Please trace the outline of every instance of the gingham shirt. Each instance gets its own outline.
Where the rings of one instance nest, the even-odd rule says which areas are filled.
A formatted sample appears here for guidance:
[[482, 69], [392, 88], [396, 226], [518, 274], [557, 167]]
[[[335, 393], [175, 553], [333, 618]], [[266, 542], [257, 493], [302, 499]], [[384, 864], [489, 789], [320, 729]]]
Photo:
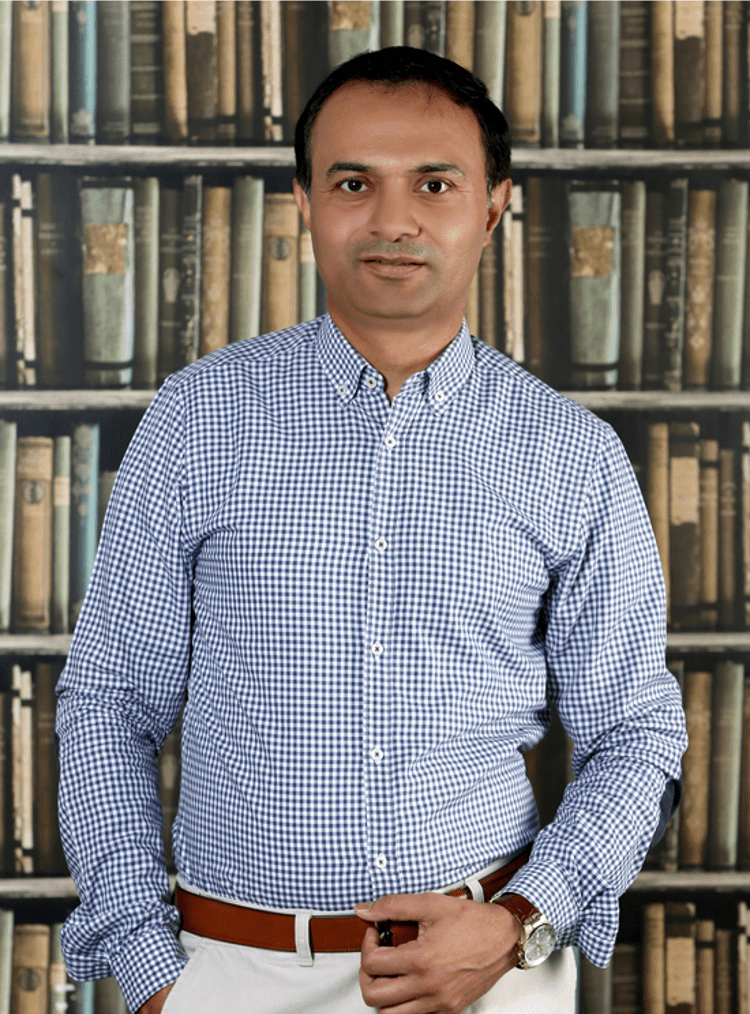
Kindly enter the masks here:
[[188, 692], [183, 725], [182, 787], [173, 848], [182, 880], [212, 894], [285, 909], [342, 910], [385, 893], [420, 892], [454, 882], [523, 847], [538, 831], [523, 755], [545, 732], [553, 699], [574, 741], [574, 781], [553, 824], [538, 834], [530, 862], [510, 884], [550, 917], [564, 944], [576, 942], [595, 963], [607, 963], [618, 927], [618, 897], [637, 874], [654, 831], [664, 790], [678, 775], [686, 741], [678, 685], [665, 666], [665, 605], [660, 563], [644, 504], [624, 450], [608, 423], [555, 392], [463, 328], [432, 366], [409, 378], [390, 405], [380, 376], [326, 316], [219, 350], [168, 378], [145, 414], [117, 476], [85, 605], [59, 687], [61, 835], [82, 902], [64, 925], [63, 948], [70, 975], [80, 980], [115, 973], [132, 1010], [178, 975], [186, 960], [175, 937], [160, 832], [156, 756]]

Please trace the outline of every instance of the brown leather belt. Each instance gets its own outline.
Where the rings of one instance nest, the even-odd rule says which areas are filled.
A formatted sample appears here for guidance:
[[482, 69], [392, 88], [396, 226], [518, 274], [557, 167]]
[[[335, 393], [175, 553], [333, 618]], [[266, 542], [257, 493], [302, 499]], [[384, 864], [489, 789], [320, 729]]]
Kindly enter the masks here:
[[[175, 903], [182, 917], [181, 929], [197, 935], [225, 942], [266, 949], [295, 952], [295, 915], [260, 910], [232, 904], [192, 893], [176, 884]], [[360, 951], [368, 924], [354, 915], [313, 915], [310, 920], [310, 940], [313, 953]], [[480, 881], [486, 901], [506, 885], [515, 872], [527, 862], [531, 849], [531, 845], [509, 862]], [[393, 946], [418, 938], [418, 922], [390, 922]], [[459, 887], [446, 893], [458, 897], [472, 897], [468, 888]]]

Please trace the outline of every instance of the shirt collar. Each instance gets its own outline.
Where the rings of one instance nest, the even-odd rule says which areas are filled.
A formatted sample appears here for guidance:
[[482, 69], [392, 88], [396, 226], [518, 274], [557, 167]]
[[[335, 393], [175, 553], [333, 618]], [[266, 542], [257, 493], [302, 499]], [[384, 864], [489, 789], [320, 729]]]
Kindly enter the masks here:
[[[408, 380], [407, 385], [419, 386], [419, 379], [429, 406], [436, 415], [441, 413], [453, 399], [471, 374], [476, 358], [476, 354], [473, 341], [464, 317], [458, 334], [440, 356], [423, 371]], [[374, 377], [378, 376], [377, 372], [343, 335], [327, 312], [322, 318], [317, 338], [317, 350], [323, 366], [339, 398], [348, 405], [361, 390], [363, 374], [368, 373]]]

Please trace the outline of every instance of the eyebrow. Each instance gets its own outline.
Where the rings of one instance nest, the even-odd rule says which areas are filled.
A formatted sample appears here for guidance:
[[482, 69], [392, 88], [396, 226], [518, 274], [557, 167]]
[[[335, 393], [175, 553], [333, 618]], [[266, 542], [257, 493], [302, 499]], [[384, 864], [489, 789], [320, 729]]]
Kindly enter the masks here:
[[[411, 168], [408, 173], [415, 175], [429, 173], [446, 173], [462, 177], [467, 174], [456, 164], [445, 162], [429, 162]], [[337, 161], [332, 164], [327, 171], [325, 177], [326, 181], [341, 172], [370, 173], [378, 172], [374, 168], [363, 163], [351, 161]]]

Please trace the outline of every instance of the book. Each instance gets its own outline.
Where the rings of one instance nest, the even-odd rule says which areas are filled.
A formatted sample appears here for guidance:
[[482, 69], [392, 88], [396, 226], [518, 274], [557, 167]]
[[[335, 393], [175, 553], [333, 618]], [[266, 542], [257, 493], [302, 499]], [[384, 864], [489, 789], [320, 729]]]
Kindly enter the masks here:
[[[262, 85], [262, 112], [264, 141], [281, 141], [283, 137], [283, 98], [281, 40], [281, 13], [279, 0], [270, 0], [260, 5], [260, 29]], [[351, 18], [358, 29], [363, 23], [369, 28], [369, 7], [366, 2], [356, 4], [336, 3], [329, 8], [329, 61], [331, 69], [352, 54], [347, 54], [338, 59], [337, 40], [339, 33], [356, 31], [349, 27]]]
[[[11, 289], [13, 282], [11, 259], [12, 233], [10, 228], [9, 205], [8, 201], [0, 201], [0, 389], [5, 388], [10, 382], [11, 364], [15, 373], [15, 337], [11, 314]], [[4, 11], [0, 6], [0, 20]]]
[[666, 229], [666, 195], [662, 187], [649, 184], [647, 188], [646, 202], [645, 278], [644, 335], [642, 374], [643, 386], [647, 389], [655, 389], [661, 386], [661, 352], [663, 344], [664, 318]]
[[646, 211], [646, 185], [644, 180], [630, 180], [622, 182], [621, 234], [621, 305], [618, 386], [626, 390], [638, 390], [642, 386], [643, 366], [643, 343]]
[[612, 984], [611, 1014], [640, 1014], [641, 1010], [639, 1001], [640, 965], [640, 946], [634, 943], [621, 942], [616, 944], [612, 960], [611, 980]]
[[606, 968], [600, 968], [589, 961], [582, 953], [579, 962], [579, 1014], [611, 1014], [612, 1008], [612, 962]]
[[[14, 813], [12, 789], [12, 768], [13, 746], [12, 721], [12, 677], [8, 689], [3, 689], [0, 693], [0, 874], [10, 877], [15, 871], [14, 834]], [[2, 994], [5, 988], [9, 987], [9, 976], [3, 986], [3, 976], [2, 963], [4, 959], [3, 948], [3, 916], [0, 910], [0, 1014], [3, 1010]]]
[[732, 420], [727, 420], [728, 426], [724, 439], [726, 443], [719, 449], [719, 572], [718, 595], [718, 620], [720, 629], [733, 629], [737, 626], [738, 616], [737, 587], [737, 540], [738, 494], [736, 468], [737, 464]]
[[691, 146], [701, 145], [703, 140], [705, 102], [706, 98], [704, 0], [674, 0], [674, 51], [673, 62], [675, 106], [675, 139], [677, 144]]
[[13, 290], [13, 299], [15, 315], [15, 343], [17, 368], [16, 377], [19, 386], [32, 386], [36, 384], [36, 349], [35, 304], [36, 279], [34, 249], [34, 215], [32, 185], [30, 180], [22, 180], [19, 174], [13, 174], [12, 182]]
[[97, 498], [97, 546], [100, 539], [103, 525], [117, 474], [117, 471], [112, 469], [104, 469], [99, 471], [97, 487], [98, 491]]
[[150, 389], [156, 388], [158, 373], [159, 299], [159, 202], [160, 190], [158, 177], [138, 177], [134, 182], [134, 314], [133, 369], [132, 383], [134, 387]]
[[12, 1014], [47, 1014], [49, 1005], [49, 974], [50, 926], [41, 924], [15, 925], [14, 934]]
[[539, 147], [541, 140], [542, 85], [543, 54], [542, 49], [542, 3], [538, 0], [534, 2], [515, 2], [511, 0], [507, 6], [504, 97], [504, 112], [509, 124], [514, 145], [518, 147]]
[[0, 914], [0, 1014], [10, 1014], [11, 1008], [11, 996], [13, 976], [14, 913], [12, 909], [1, 909]]
[[186, 141], [188, 137], [188, 94], [187, 90], [185, 5], [183, 0], [161, 0], [163, 51], [164, 107], [164, 130], [167, 141], [171, 143], [178, 143]]
[[695, 1014], [695, 997], [696, 993], [695, 968], [696, 907], [693, 902], [667, 901], [665, 905], [665, 1014]]
[[[476, 11], [474, 53], [474, 73], [486, 84], [490, 98], [499, 108], [504, 108], [504, 90], [507, 16], [507, 0], [484, 0], [484, 2], [476, 4]], [[384, 4], [383, 11], [395, 5]]]
[[17, 440], [17, 461], [13, 574], [13, 628], [15, 632], [48, 631], [50, 626], [52, 511], [51, 491], [53, 472], [53, 439], [48, 437], [23, 436]]
[[162, 3], [157, 0], [132, 0], [130, 7], [131, 12], [130, 59], [130, 115], [132, 140], [138, 144], [152, 144], [162, 139], [164, 131], [162, 110], [164, 102], [162, 13]]
[[614, 148], [618, 140], [620, 29], [619, 0], [609, 3], [588, 3], [586, 89], [586, 111], [585, 132], [587, 145], [594, 148]]
[[733, 930], [716, 927], [715, 932], [715, 977], [714, 1000], [714, 1014], [736, 1014], [736, 1009], [733, 1005], [734, 995], [734, 980], [733, 969], [734, 965], [733, 944]]
[[263, 280], [262, 297], [262, 334], [298, 324], [299, 286], [299, 230], [300, 216], [292, 194], [282, 193], [266, 193], [264, 200], [264, 237], [262, 275]]
[[669, 450], [670, 584], [671, 593], [670, 616], [673, 629], [695, 629], [698, 625], [700, 609], [701, 579], [700, 568], [701, 556], [700, 507], [700, 423], [674, 421], [669, 424]]
[[[394, 2], [380, 3], [380, 48], [403, 45], [404, 35], [404, 0], [394, 0]], [[479, 10], [475, 13], [479, 17]]]
[[180, 366], [179, 352], [180, 346], [181, 316], [180, 289], [182, 262], [183, 191], [181, 187], [170, 183], [160, 185], [159, 200], [159, 259], [157, 368], [159, 384]]
[[237, 73], [236, 50], [236, 7], [235, 0], [221, 0], [216, 6], [217, 86], [216, 111], [217, 122], [216, 138], [219, 143], [231, 144], [235, 141], [237, 129], [236, 115], [237, 111]]
[[201, 174], [190, 174], [183, 178], [179, 297], [179, 317], [178, 342], [175, 350], [176, 356], [172, 368], [176, 369], [195, 361], [199, 353], [200, 331], [200, 314], [202, 227], [203, 182]]
[[725, 177], [719, 185], [716, 220], [716, 274], [715, 278], [713, 384], [716, 389], [738, 389], [740, 385], [743, 335], [743, 318], [747, 247], [748, 181]]
[[34, 872], [33, 772], [34, 756], [33, 721], [32, 711], [33, 697], [31, 671], [22, 669], [20, 665], [14, 664], [12, 668], [11, 723], [11, 756], [14, 864], [16, 873], [29, 874]]
[[[448, 3], [443, 5], [446, 9], [443, 21], [444, 25], [444, 55], [468, 70], [473, 71], [474, 39], [476, 11], [476, 4], [470, 3]], [[438, 27], [441, 20], [438, 16]]]
[[11, 626], [11, 595], [13, 564], [14, 524], [16, 493], [17, 449], [17, 422], [0, 419], [0, 632], [7, 632]]
[[51, 60], [50, 3], [22, 0], [13, 5], [12, 88], [12, 128], [15, 141], [33, 141], [38, 143], [50, 140], [50, 113], [51, 97], [50, 80]]
[[713, 869], [731, 869], [735, 867], [737, 858], [742, 721], [743, 713], [744, 664], [725, 659], [717, 664], [713, 684], [711, 740], [711, 767], [708, 853], [708, 866]]
[[53, 923], [50, 928], [49, 988], [50, 992], [50, 999], [49, 1014], [68, 1014], [68, 1000], [75, 987], [68, 979], [60, 939], [60, 933], [63, 923]]
[[705, 57], [705, 103], [703, 111], [703, 141], [705, 145], [717, 147], [721, 144], [722, 130], [723, 64], [724, 21], [723, 13], [723, 0], [709, 0], [704, 7]]
[[441, 0], [421, 0], [419, 5], [423, 32], [423, 40], [421, 48], [440, 56], [446, 56], [446, 3]]
[[687, 263], [685, 322], [685, 340], [683, 370], [683, 382], [685, 387], [703, 389], [708, 387], [711, 379], [711, 362], [713, 342], [714, 288], [716, 257], [716, 191], [712, 189], [693, 189], [689, 191], [688, 206]]
[[13, 36], [12, 5], [6, 3], [0, 5], [0, 141], [7, 141], [11, 134], [11, 93]]
[[560, 145], [564, 147], [583, 147], [585, 138], [586, 108], [587, 30], [588, 5], [586, 0], [562, 0], [561, 9], [560, 76], [560, 118], [559, 135]]
[[[567, 261], [565, 246], [565, 214], [566, 194], [565, 181], [551, 177], [530, 176], [525, 180], [526, 198], [525, 228], [526, 232], [525, 299], [526, 315], [525, 368], [549, 384], [558, 384], [562, 379], [568, 338], [566, 324], [569, 318], [568, 300], [569, 280], [560, 266]], [[554, 341], [549, 340], [551, 335], [555, 335]]]
[[736, 941], [736, 985], [737, 1007], [738, 1014], [749, 1014], [750, 1008], [750, 972], [748, 958], [748, 907], [746, 901], [739, 901], [737, 908]]
[[69, 0], [69, 138], [72, 143], [93, 143], [96, 135], [97, 89], [97, 18], [98, 4], [93, 0]]
[[543, 7], [543, 34], [542, 47], [543, 57], [541, 143], [544, 148], [559, 147], [560, 103], [560, 72], [561, 34], [561, 0], [545, 0]]
[[99, 451], [100, 445], [100, 423], [79, 423], [74, 427], [72, 435], [71, 460], [70, 584], [70, 629], [74, 629], [80, 612], [93, 568], [97, 544]]
[[681, 868], [699, 868], [705, 866], [707, 855], [709, 807], [709, 790], [711, 771], [711, 707], [713, 676], [710, 671], [689, 671], [685, 673], [684, 704], [689, 744], [683, 759], [683, 792], [681, 806], [679, 864]]
[[96, 1014], [129, 1014], [121, 991], [114, 977], [109, 976], [94, 981], [94, 1001]]
[[666, 202], [666, 239], [664, 263], [664, 294], [663, 299], [664, 323], [662, 357], [663, 387], [667, 390], [680, 390], [682, 386], [682, 368], [684, 348], [685, 308], [685, 281], [687, 266], [687, 235], [688, 179], [684, 177], [674, 177], [669, 180]]
[[231, 284], [231, 246], [232, 188], [228, 186], [205, 186], [203, 193], [203, 205], [201, 287], [201, 317], [199, 355], [203, 356], [227, 344], [229, 339], [230, 290]]
[[51, 141], [58, 143], [68, 143], [69, 111], [69, 0], [54, 0], [51, 4], [51, 66], [50, 70], [51, 86]]
[[34, 868], [36, 874], [43, 876], [68, 876], [68, 867], [61, 847], [57, 810], [58, 768], [54, 737], [56, 706], [55, 687], [64, 666], [60, 662], [39, 660], [35, 667], [35, 694], [34, 725], [32, 735], [35, 752], [33, 772], [34, 836], [36, 851]]
[[738, 147], [742, 139], [745, 112], [741, 107], [742, 85], [743, 41], [742, 37], [744, 16], [742, 0], [724, 0], [723, 6], [724, 22], [723, 51], [722, 144], [726, 147]]
[[569, 182], [568, 197], [570, 260], [570, 353], [572, 386], [583, 389], [616, 387], [618, 373], [620, 308], [621, 196], [618, 183], [603, 181], [573, 181]]
[[[256, 54], [256, 43], [259, 27], [254, 3], [249, 0], [236, 0], [237, 76], [237, 138], [240, 143], [247, 144], [253, 139], [262, 137], [259, 127], [259, 105], [256, 98], [260, 93], [260, 63]], [[322, 52], [324, 47], [318, 46], [318, 53]]]
[[650, 4], [652, 119], [652, 137], [657, 147], [669, 147], [674, 145], [675, 139], [674, 39], [674, 6], [671, 0], [654, 0]]
[[620, 0], [620, 66], [619, 89], [619, 142], [621, 147], [646, 147], [649, 140], [651, 117], [650, 70], [649, 0]]
[[667, 599], [667, 616], [671, 619], [670, 542], [670, 499], [669, 495], [670, 479], [670, 445], [669, 422], [653, 422], [648, 425], [648, 438], [645, 500], [658, 549], [664, 577]]
[[131, 122], [131, 46], [130, 3], [125, 0], [109, 0], [98, 5], [97, 33], [97, 141], [101, 143], [122, 144], [129, 142]]
[[116, 387], [130, 384], [133, 376], [134, 309], [134, 194], [132, 182], [128, 179], [83, 177], [79, 183], [79, 194], [83, 243], [82, 291], [85, 368], [87, 385], [93, 387]]
[[191, 143], [206, 143], [215, 141], [217, 134], [218, 88], [218, 61], [216, 0], [185, 0], [185, 60], [187, 87], [188, 136]]
[[642, 979], [643, 1009], [644, 1014], [665, 1014], [665, 904], [652, 902], [643, 906], [642, 917], [643, 922]]
[[715, 923], [711, 920], [698, 918], [696, 922], [696, 1011], [700, 1014], [705, 1011], [713, 1012], [714, 1008], [715, 950]]
[[742, 625], [746, 629], [750, 628], [750, 423], [743, 419], [741, 434], [740, 492], [739, 507], [741, 514], [741, 520], [742, 542], [741, 546], [743, 578], [741, 594], [742, 598]]
[[741, 869], [750, 869], [750, 674], [746, 674], [744, 679], [743, 698], [742, 729], [740, 738], [741, 744], [739, 825], [737, 867]]
[[502, 217], [500, 224], [502, 231], [503, 306], [504, 322], [504, 330], [501, 351], [516, 362], [523, 363], [526, 357], [525, 315], [524, 311], [525, 267], [524, 259], [525, 211], [524, 189], [517, 183], [512, 189], [510, 205]]
[[[380, 44], [379, 35], [380, 30], [379, 3], [353, 0], [329, 0], [328, 9], [328, 66], [330, 70], [361, 52], [378, 49]], [[272, 103], [267, 108], [271, 118], [266, 127], [274, 126], [276, 103]], [[404, 38], [404, 45], [413, 45], [408, 41], [405, 17]], [[280, 113], [281, 99], [277, 101]], [[267, 139], [276, 139], [270, 136], [266, 133]], [[273, 23], [272, 18], [268, 23], [270, 27]], [[268, 4], [269, 8], [276, 5]], [[274, 85], [271, 92], [275, 92]]]
[[68, 434], [54, 437], [53, 465], [52, 510], [53, 514], [51, 624], [51, 633], [68, 633], [70, 629], [69, 623], [70, 605], [70, 535], [71, 513], [71, 438]]
[[701, 599], [700, 626], [705, 629], [716, 629], [718, 621], [719, 536], [719, 442], [715, 439], [701, 439], [699, 460], [701, 556], [700, 565]]

